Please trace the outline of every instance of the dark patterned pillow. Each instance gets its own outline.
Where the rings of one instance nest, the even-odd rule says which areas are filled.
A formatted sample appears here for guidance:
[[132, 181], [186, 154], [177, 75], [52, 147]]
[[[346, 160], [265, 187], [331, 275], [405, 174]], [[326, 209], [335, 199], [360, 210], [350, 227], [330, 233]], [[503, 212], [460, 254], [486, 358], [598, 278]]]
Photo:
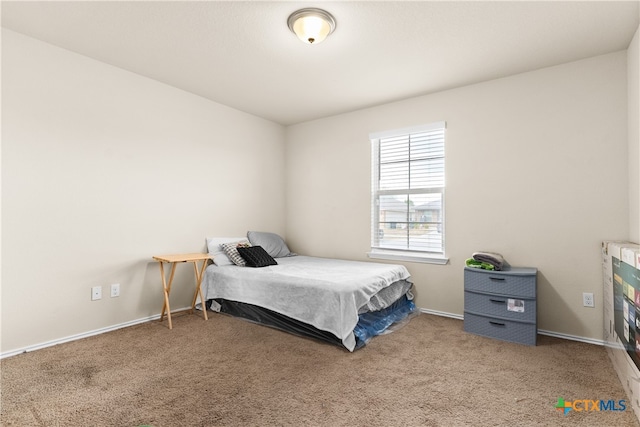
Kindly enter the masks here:
[[237, 250], [239, 254], [245, 261], [248, 267], [263, 267], [271, 265], [277, 265], [277, 262], [267, 253], [265, 249], [260, 246], [251, 246], [249, 247], [238, 247]]

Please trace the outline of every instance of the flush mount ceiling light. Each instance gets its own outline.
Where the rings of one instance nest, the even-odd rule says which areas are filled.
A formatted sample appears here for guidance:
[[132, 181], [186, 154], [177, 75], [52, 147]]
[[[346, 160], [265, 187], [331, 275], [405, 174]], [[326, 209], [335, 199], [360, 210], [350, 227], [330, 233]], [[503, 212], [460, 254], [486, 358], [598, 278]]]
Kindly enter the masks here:
[[304, 8], [292, 13], [287, 20], [288, 26], [292, 32], [296, 34], [299, 39], [308, 44], [317, 44], [321, 42], [336, 29], [336, 22], [333, 16], [324, 10], [316, 8]]

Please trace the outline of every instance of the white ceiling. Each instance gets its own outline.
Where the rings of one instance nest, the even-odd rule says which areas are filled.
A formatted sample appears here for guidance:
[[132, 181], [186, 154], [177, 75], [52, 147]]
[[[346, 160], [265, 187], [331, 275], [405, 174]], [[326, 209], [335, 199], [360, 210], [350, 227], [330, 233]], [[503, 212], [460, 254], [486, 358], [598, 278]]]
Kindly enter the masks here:
[[[2, 26], [67, 49], [284, 125], [292, 124], [607, 53], [626, 49], [639, 24], [639, 1], [541, 1], [537, 2], [515, 1], [415, 1], [411, 2], [241, 1], [106, 1], [62, 2], [2, 1]], [[335, 15], [337, 30], [322, 43], [314, 46], [303, 44], [289, 30], [286, 23], [288, 15], [301, 7], [321, 7]]]

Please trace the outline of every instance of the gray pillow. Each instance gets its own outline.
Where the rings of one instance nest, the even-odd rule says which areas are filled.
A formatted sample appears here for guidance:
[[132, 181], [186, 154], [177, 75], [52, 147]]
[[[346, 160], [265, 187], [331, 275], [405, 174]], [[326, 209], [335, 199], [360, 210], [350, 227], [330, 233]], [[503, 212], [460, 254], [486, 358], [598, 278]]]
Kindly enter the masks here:
[[278, 234], [266, 232], [248, 231], [247, 237], [252, 246], [262, 246], [269, 255], [274, 258], [284, 257], [296, 255], [290, 251], [283, 239]]

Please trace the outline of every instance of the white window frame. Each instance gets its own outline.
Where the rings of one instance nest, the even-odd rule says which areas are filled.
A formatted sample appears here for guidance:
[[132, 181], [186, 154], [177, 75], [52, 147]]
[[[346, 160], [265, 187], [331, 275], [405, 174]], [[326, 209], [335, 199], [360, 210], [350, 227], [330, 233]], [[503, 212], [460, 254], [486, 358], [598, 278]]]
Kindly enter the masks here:
[[[445, 187], [423, 189], [383, 190], [379, 189], [380, 162], [379, 153], [380, 140], [388, 138], [407, 136], [441, 129], [445, 131], [445, 145], [446, 143], [446, 122], [441, 121], [424, 125], [386, 131], [370, 133], [369, 138], [371, 143], [372, 167], [371, 222], [371, 251], [366, 254], [371, 258], [378, 259], [439, 264], [444, 265], [449, 261], [445, 254]], [[384, 195], [401, 194], [416, 194], [441, 193], [441, 212], [442, 252], [417, 250], [384, 248], [379, 246], [379, 210], [378, 205], [380, 196]]]

